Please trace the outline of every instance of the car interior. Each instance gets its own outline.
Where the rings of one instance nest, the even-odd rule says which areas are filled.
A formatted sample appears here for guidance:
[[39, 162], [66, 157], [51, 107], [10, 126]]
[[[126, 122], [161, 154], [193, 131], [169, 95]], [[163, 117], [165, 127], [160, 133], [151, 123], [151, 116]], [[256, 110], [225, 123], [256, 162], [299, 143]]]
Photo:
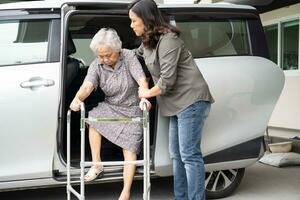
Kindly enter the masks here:
[[[141, 42], [136, 36], [130, 26], [130, 20], [126, 13], [120, 14], [99, 14], [82, 12], [73, 14], [68, 18], [66, 40], [66, 60], [63, 71], [64, 82], [63, 103], [64, 112], [62, 119], [63, 128], [59, 143], [63, 160], [66, 160], [66, 114], [70, 104], [76, 93], [80, 87], [87, 73], [89, 65], [95, 58], [89, 47], [91, 41], [96, 32], [102, 28], [114, 28], [118, 33], [122, 42], [122, 48], [133, 49], [138, 48]], [[181, 31], [181, 37], [195, 58], [221, 56], [244, 55], [249, 55], [248, 37], [246, 33], [245, 19], [230, 20], [226, 19], [217, 21], [198, 18], [191, 20], [181, 16], [177, 16], [176, 25]], [[73, 166], [79, 166], [80, 148], [80, 112], [72, 112], [71, 123], [71, 145], [72, 149], [71, 162]], [[123, 160], [122, 150], [105, 139], [102, 142], [101, 154], [103, 161]], [[103, 101], [105, 96], [99, 87], [85, 100], [86, 114], [101, 101]], [[157, 112], [157, 108], [155, 98], [151, 98], [152, 106], [150, 113], [150, 128], [151, 150], [155, 149], [155, 123]], [[91, 156], [88, 138], [88, 128], [86, 128], [86, 137], [85, 144], [86, 160], [91, 160]], [[146, 76], [150, 77], [142, 58], [139, 58], [145, 72]], [[150, 85], [153, 84], [150, 78]]]
[[[83, 82], [88, 70], [90, 64], [95, 58], [95, 56], [89, 48], [89, 44], [96, 32], [102, 28], [113, 28], [116, 30], [122, 41], [122, 48], [130, 49], [134, 49], [139, 46], [140, 42], [130, 27], [130, 22], [127, 16], [112, 16], [86, 15], [80, 14], [82, 15], [74, 15], [69, 18], [67, 40], [67, 57], [64, 70], [64, 98], [64, 116], [65, 116], [72, 100]], [[71, 112], [71, 165], [74, 167], [79, 167], [80, 157], [80, 112]], [[104, 161], [119, 161], [123, 160], [123, 156], [122, 149], [109, 141], [103, 137], [101, 148], [101, 159]], [[85, 100], [86, 117], [88, 116], [88, 112], [98, 105], [99, 102], [104, 101], [105, 95], [99, 87]], [[155, 116], [156, 116], [156, 103], [155, 98], [150, 99], [153, 108], [150, 111], [150, 142], [151, 148], [153, 148]], [[66, 148], [67, 122], [66, 117], [62, 120], [64, 125], [62, 130], [60, 145], [62, 145], [62, 151], [61, 153], [62, 157], [66, 162]], [[86, 160], [91, 160], [91, 155], [88, 137], [88, 127], [86, 127], [85, 142], [85, 150]], [[140, 61], [146, 74], [148, 74], [142, 59], [139, 58]], [[142, 150], [139, 155], [138, 159], [142, 159]], [[152, 81], [150, 80], [150, 86]]]

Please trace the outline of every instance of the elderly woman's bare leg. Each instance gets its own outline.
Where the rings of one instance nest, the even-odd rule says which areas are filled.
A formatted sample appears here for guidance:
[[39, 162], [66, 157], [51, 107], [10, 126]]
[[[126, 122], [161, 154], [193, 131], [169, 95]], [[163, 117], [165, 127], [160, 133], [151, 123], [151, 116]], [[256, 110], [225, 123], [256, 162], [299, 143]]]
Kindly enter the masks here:
[[101, 141], [102, 137], [94, 128], [90, 127], [89, 130], [89, 140], [91, 151], [92, 157], [92, 161], [94, 162], [101, 161], [100, 155], [101, 149]]
[[[93, 162], [97, 162], [101, 161], [100, 153], [101, 151], [101, 141], [102, 137], [94, 128], [90, 127], [89, 130], [89, 139], [91, 151], [92, 156], [92, 160]], [[91, 181], [97, 178], [103, 170], [103, 166], [99, 165], [94, 165], [94, 167], [93, 165], [87, 174], [86, 173], [85, 180], [87, 181]]]
[[[130, 192], [134, 175], [135, 173], [136, 166], [134, 165], [124, 165], [123, 178], [124, 183], [123, 184], [123, 189], [120, 195], [119, 200], [129, 200], [130, 198]], [[131, 152], [127, 150], [123, 149], [124, 160], [127, 161], [133, 161], [137, 159], [137, 157], [136, 153]]]

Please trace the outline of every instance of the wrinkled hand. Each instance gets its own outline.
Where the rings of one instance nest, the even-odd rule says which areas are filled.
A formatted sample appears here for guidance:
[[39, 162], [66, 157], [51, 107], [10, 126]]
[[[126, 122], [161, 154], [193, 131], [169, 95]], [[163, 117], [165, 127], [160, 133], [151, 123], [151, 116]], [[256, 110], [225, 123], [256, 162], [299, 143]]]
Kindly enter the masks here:
[[73, 111], [75, 111], [75, 112], [80, 110], [80, 104], [82, 103], [79, 99], [75, 97], [71, 103], [70, 105], [70, 109]]
[[139, 89], [138, 93], [140, 98], [149, 98], [150, 96], [150, 89], [143, 87], [139, 87]]
[[141, 98], [141, 100], [139, 104], [140, 109], [143, 110], [144, 105], [146, 102], [146, 109], [149, 111], [150, 110], [152, 105], [151, 104], [147, 99], [143, 98]]

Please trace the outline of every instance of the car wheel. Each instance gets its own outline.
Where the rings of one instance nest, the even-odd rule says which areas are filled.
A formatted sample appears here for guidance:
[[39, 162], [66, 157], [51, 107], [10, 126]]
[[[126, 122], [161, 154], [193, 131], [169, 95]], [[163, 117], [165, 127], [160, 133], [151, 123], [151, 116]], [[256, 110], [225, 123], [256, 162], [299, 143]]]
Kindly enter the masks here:
[[239, 168], [241, 169], [236, 169], [222, 170], [218, 171], [206, 172], [205, 184], [206, 188], [206, 197], [209, 199], [213, 199], [222, 198], [228, 196], [234, 192], [234, 191], [239, 185], [244, 175], [245, 169], [246, 168]]

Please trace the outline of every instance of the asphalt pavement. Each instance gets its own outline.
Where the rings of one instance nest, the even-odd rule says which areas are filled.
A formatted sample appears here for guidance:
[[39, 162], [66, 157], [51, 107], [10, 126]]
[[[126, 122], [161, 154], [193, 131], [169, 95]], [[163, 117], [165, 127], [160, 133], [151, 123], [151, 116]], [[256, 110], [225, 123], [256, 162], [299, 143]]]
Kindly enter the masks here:
[[[229, 197], [223, 199], [225, 200], [300, 200], [300, 166], [280, 168], [273, 167], [259, 163], [257, 163], [246, 169], [244, 177], [241, 184], [235, 192]], [[57, 188], [52, 188], [4, 192], [0, 193], [0, 200], [65, 200], [67, 199], [65, 187], [61, 187]], [[122, 187], [122, 183], [107, 183], [103, 184], [86, 185], [86, 200], [117, 200]], [[173, 199], [173, 181], [171, 177], [167, 178], [159, 178], [151, 180], [152, 187], [151, 192], [151, 200], [169, 200]], [[143, 184], [142, 180], [134, 181], [132, 192], [132, 200], [142, 200]], [[75, 197], [71, 199], [76, 199]]]

